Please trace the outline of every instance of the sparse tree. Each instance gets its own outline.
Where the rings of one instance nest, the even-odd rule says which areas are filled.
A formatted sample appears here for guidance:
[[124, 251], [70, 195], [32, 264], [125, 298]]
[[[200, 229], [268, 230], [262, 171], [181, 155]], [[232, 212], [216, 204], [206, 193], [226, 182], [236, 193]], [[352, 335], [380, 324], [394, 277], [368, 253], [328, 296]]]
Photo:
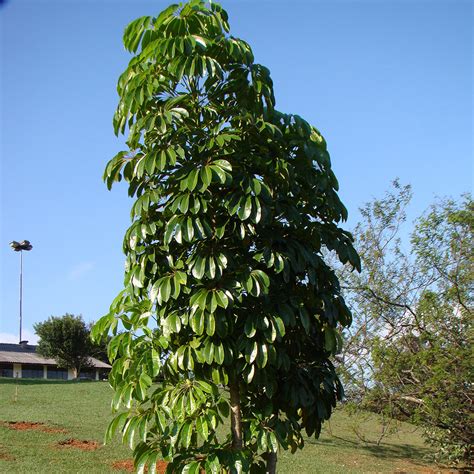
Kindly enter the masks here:
[[[160, 455], [170, 462], [167, 472], [275, 472], [278, 447], [294, 450], [303, 446], [302, 430], [317, 437], [343, 391], [330, 357], [342, 346], [337, 327], [350, 325], [351, 315], [342, 298], [337, 277], [321, 256], [324, 248], [334, 251], [342, 262], [360, 267], [350, 234], [337, 226], [348, 215], [336, 192], [338, 187], [322, 135], [299, 116], [277, 112], [269, 70], [255, 62], [249, 44], [230, 35], [226, 12], [217, 4], [195, 0], [180, 6], [172, 5], [156, 17], [138, 18], [125, 29], [124, 46], [135, 55], [117, 83], [120, 101], [114, 120], [116, 134], [130, 127], [126, 149], [108, 163], [104, 177], [108, 187], [124, 178], [134, 202], [131, 213], [132, 223], [123, 240], [126, 263], [125, 287], [112, 304], [109, 314], [98, 320], [93, 330], [96, 339], [112, 331], [108, 352], [113, 365], [110, 381], [115, 390], [114, 409], [125, 408], [110, 424], [108, 437], [118, 429], [134, 449], [134, 458], [140, 473], [148, 463], [152, 468]], [[217, 429], [229, 415], [231, 428], [227, 438], [218, 438]], [[164, 378], [163, 385], [151, 385], [158, 374]]]
[[364, 269], [360, 276], [343, 270], [340, 275], [345, 291], [345, 295], [354, 314], [354, 323], [345, 336], [347, 341], [342, 356], [341, 374], [349, 388], [349, 398], [357, 402], [359, 406], [410, 420], [423, 427], [426, 439], [437, 448], [438, 458], [470, 464], [474, 434], [472, 427], [472, 402], [474, 398], [472, 362], [472, 353], [474, 257], [474, 208], [471, 197], [465, 195], [457, 201], [447, 199], [438, 201], [427, 214], [418, 219], [411, 237], [411, 247], [403, 244], [399, 231], [405, 220], [405, 208], [411, 199], [411, 190], [395, 181], [393, 189], [382, 199], [375, 200], [362, 209], [363, 222], [358, 225], [355, 232]]

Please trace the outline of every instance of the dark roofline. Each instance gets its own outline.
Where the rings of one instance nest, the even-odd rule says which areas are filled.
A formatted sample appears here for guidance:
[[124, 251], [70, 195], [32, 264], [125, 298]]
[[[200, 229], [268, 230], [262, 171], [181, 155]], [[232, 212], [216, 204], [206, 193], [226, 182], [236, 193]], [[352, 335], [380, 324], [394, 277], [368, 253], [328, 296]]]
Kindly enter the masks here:
[[16, 343], [18, 344], [12, 343], [1, 343], [0, 341], [0, 351], [21, 352], [36, 352], [36, 350], [38, 346], [36, 345], [28, 344], [20, 343], [22, 344]]

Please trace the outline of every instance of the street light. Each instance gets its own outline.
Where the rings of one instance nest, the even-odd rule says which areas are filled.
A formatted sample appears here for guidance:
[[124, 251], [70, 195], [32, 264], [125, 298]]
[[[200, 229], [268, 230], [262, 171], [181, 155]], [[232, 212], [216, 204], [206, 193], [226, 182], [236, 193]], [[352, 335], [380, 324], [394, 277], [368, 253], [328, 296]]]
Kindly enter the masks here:
[[20, 252], [20, 275], [19, 306], [19, 339], [20, 345], [22, 342], [22, 262], [23, 258], [22, 255], [23, 251], [30, 251], [33, 247], [28, 240], [24, 240], [20, 242], [14, 241], [10, 242], [10, 247], [16, 252]]

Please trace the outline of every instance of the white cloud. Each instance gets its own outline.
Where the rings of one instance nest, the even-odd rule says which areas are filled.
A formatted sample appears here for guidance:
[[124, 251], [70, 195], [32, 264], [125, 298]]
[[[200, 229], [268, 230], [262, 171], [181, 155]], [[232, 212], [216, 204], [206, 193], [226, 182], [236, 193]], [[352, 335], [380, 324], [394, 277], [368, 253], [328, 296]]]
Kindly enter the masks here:
[[[19, 335], [17, 334], [8, 333], [4, 332], [0, 332], [0, 343], [13, 343], [17, 344], [19, 341]], [[32, 332], [28, 330], [24, 330], [22, 333], [22, 339], [27, 341], [31, 344], [37, 344], [39, 339], [37, 335]]]
[[87, 262], [82, 262], [76, 265], [69, 271], [68, 278], [71, 280], [76, 280], [81, 278], [91, 271], [95, 266], [95, 262], [85, 261]]

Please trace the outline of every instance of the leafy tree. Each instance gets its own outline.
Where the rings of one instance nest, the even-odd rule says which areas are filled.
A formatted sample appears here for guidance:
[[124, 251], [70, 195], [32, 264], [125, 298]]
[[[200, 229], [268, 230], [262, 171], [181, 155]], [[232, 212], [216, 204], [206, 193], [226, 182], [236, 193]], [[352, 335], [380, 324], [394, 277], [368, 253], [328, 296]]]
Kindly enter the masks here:
[[[104, 177], [108, 187], [125, 178], [130, 196], [136, 198], [131, 211], [132, 223], [125, 236], [126, 272], [123, 290], [112, 303], [109, 313], [98, 321], [93, 330], [96, 339], [112, 331], [108, 354], [114, 365], [109, 379], [115, 390], [113, 408], [126, 407], [109, 425], [107, 439], [118, 429], [133, 448], [135, 461], [140, 473], [148, 463], [152, 470], [159, 455], [170, 461], [168, 472], [264, 472], [275, 472], [277, 447], [294, 451], [303, 446], [302, 430], [317, 437], [343, 391], [330, 358], [342, 346], [337, 327], [350, 325], [351, 315], [340, 293], [338, 279], [322, 257], [322, 248], [333, 249], [341, 261], [360, 267], [350, 234], [336, 225], [348, 215], [336, 192], [338, 187], [324, 139], [318, 131], [298, 116], [277, 112], [269, 70], [255, 62], [249, 44], [230, 35], [227, 14], [218, 4], [195, 0], [180, 6], [172, 5], [156, 17], [138, 18], [125, 29], [124, 45], [134, 56], [117, 84], [120, 100], [114, 120], [116, 134], [129, 127], [128, 150], [118, 153], [106, 166]], [[229, 415], [231, 423], [230, 435], [220, 440], [216, 431]], [[152, 385], [158, 374], [165, 383]]]
[[404, 210], [411, 197], [411, 190], [395, 182], [394, 189], [381, 200], [376, 200], [361, 211], [365, 221], [356, 229], [364, 271], [361, 275], [342, 273], [347, 297], [355, 318], [343, 356], [344, 366], [343, 375], [351, 389], [352, 396], [362, 407], [385, 411], [396, 417], [409, 419], [425, 428], [426, 439], [437, 448], [438, 457], [470, 463], [474, 436], [472, 428], [472, 348], [473, 299], [472, 288], [474, 272], [474, 236], [473, 201], [468, 195], [456, 201], [444, 199], [435, 204], [426, 215], [418, 219], [411, 237], [411, 248], [405, 252], [398, 231], [405, 218]]
[[78, 378], [82, 369], [91, 367], [90, 357], [92, 349], [92, 343], [90, 337], [90, 331], [81, 316], [76, 316], [68, 313], [60, 317], [51, 316], [48, 320], [34, 325], [34, 329], [36, 333], [40, 338], [37, 349], [38, 353], [46, 357], [55, 359], [60, 367], [69, 368], [73, 369], [75, 378]]

